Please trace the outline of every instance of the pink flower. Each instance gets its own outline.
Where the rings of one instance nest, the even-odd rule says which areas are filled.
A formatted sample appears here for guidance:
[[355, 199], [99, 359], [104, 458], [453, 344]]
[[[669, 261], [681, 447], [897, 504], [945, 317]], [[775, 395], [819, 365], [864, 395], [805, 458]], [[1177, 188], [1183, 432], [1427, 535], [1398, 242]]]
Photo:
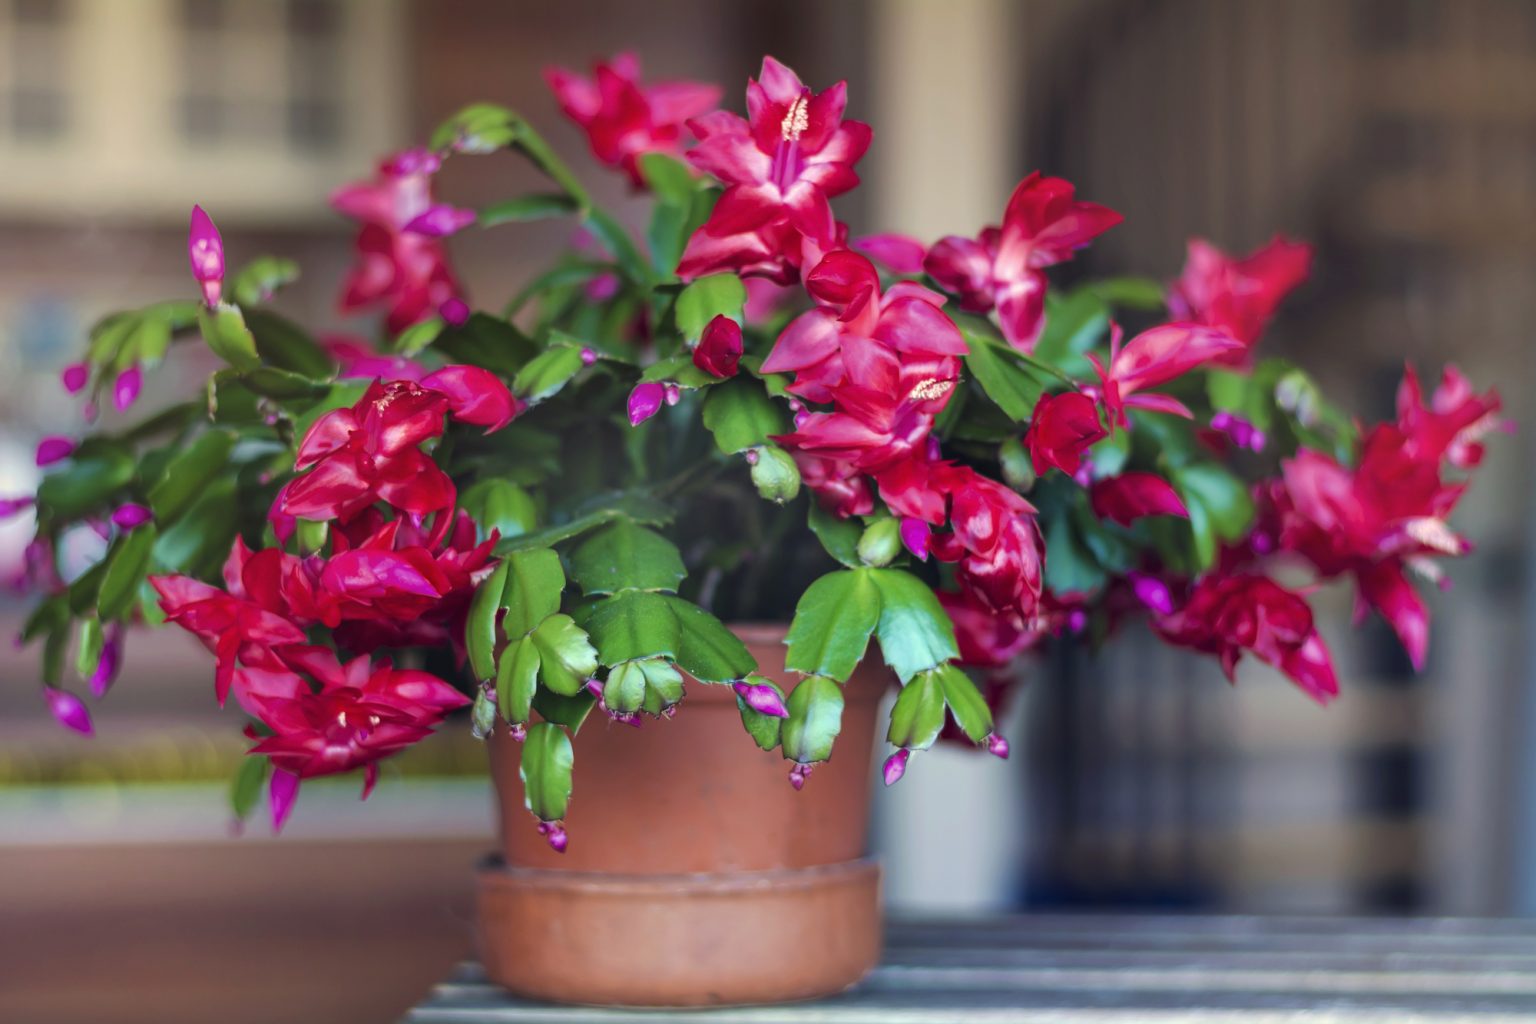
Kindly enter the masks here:
[[1045, 268], [1069, 260], [1074, 253], [1124, 218], [1105, 206], [1075, 200], [1075, 188], [1063, 179], [1044, 177], [1035, 171], [1019, 183], [1009, 200], [1001, 228], [986, 227], [975, 240], [949, 235], [929, 249], [923, 267], [944, 289], [959, 297], [962, 309], [983, 313], [996, 307], [1003, 333], [1009, 343], [1025, 352], [1031, 351], [1044, 325]]
[[927, 250], [921, 242], [909, 236], [891, 233], [866, 236], [852, 240], [851, 247], [894, 273], [912, 276], [923, 274]]
[[1168, 413], [1192, 419], [1193, 415], [1184, 404], [1167, 395], [1136, 393], [1167, 382], [1240, 349], [1241, 343], [1218, 330], [1191, 323], [1169, 323], [1142, 332], [1121, 348], [1122, 334], [1117, 324], [1111, 327], [1111, 359], [1107, 369], [1096, 354], [1088, 354], [1101, 381], [1097, 396], [1104, 406], [1110, 426], [1129, 427], [1126, 408], [1139, 408], [1154, 412]]
[[1244, 367], [1252, 363], [1252, 350], [1281, 300], [1308, 278], [1313, 254], [1310, 246], [1277, 237], [1266, 246], [1245, 257], [1232, 258], [1203, 239], [1192, 239], [1188, 245], [1188, 256], [1182, 275], [1169, 292], [1168, 304], [1175, 317], [1211, 326], [1237, 339], [1243, 346], [1222, 356], [1221, 365]]
[[855, 187], [859, 179], [853, 168], [870, 144], [871, 132], [867, 124], [843, 120], [847, 85], [842, 81], [822, 93], [811, 92], [791, 70], [770, 57], [764, 59], [759, 79], [749, 82], [747, 93], [748, 119], [722, 110], [692, 119], [688, 125], [700, 142], [687, 156], [696, 167], [727, 184], [707, 222], [689, 240], [677, 272], [685, 280], [724, 270], [760, 274], [788, 283], [798, 275], [798, 271], [838, 244], [840, 232], [827, 201]]
[[132, 530], [154, 518], [152, 512], [145, 506], [135, 503], [125, 503], [114, 510], [111, 516], [111, 521], [120, 528], [124, 530]]
[[194, 205], [191, 215], [188, 238], [188, 255], [193, 277], [200, 284], [206, 305], [211, 307], [219, 304], [225, 271], [224, 251], [221, 235], [211, 219], [200, 206]]
[[641, 85], [638, 59], [631, 53], [619, 53], [606, 62], [596, 62], [592, 79], [560, 67], [548, 67], [543, 74], [563, 112], [587, 133], [593, 155], [605, 165], [623, 169], [636, 189], [644, 186], [637, 157], [653, 151], [676, 156], [682, 152], [682, 124], [715, 109], [721, 93], [716, 85], [687, 81], [675, 81]]
[[1498, 416], [1503, 402], [1495, 389], [1481, 395], [1474, 394], [1470, 383], [1454, 365], [1447, 365], [1430, 403], [1426, 406], [1417, 372], [1411, 364], [1406, 366], [1397, 397], [1397, 423], [1412, 450], [1426, 460], [1437, 461], [1443, 458], [1459, 469], [1472, 469], [1480, 464], [1484, 453], [1483, 438], [1492, 431], [1508, 427]]
[[5, 498], [0, 498], [0, 520], [10, 518], [30, 509], [35, 505], [35, 498], [30, 495]]
[[1153, 628], [1166, 642], [1217, 655], [1229, 680], [1235, 681], [1235, 668], [1245, 650], [1285, 673], [1313, 700], [1326, 705], [1339, 691], [1328, 648], [1314, 626], [1312, 613], [1304, 598], [1262, 575], [1215, 573], [1198, 582], [1181, 608], [1171, 614], [1153, 616]]
[[728, 378], [737, 374], [743, 349], [743, 334], [739, 323], [722, 314], [714, 317], [706, 326], [696, 347], [693, 351], [692, 360], [698, 368], [718, 378]]
[[1095, 482], [1090, 489], [1090, 502], [1095, 515], [1126, 526], [1135, 520], [1146, 516], [1167, 515], [1188, 518], [1188, 509], [1172, 486], [1162, 478], [1147, 472], [1127, 472], [1115, 477]]
[[874, 493], [867, 478], [853, 466], [838, 459], [821, 457], [802, 451], [792, 451], [804, 485], [815, 495], [822, 506], [842, 518], [872, 513], [874, 506]]
[[337, 377], [347, 379], [372, 379], [420, 381], [427, 372], [426, 368], [408, 357], [378, 351], [360, 340], [345, 336], [330, 336], [323, 340], [328, 353], [338, 364]]
[[998, 614], [973, 593], [941, 590], [936, 593], [954, 626], [960, 654], [959, 664], [980, 668], [999, 668], [1007, 665], [1042, 639], [1045, 633], [1026, 627], [1019, 617]]
[[1091, 397], [1076, 391], [1057, 395], [1041, 394], [1022, 443], [1031, 456], [1034, 471], [1038, 476], [1053, 466], [1070, 476], [1077, 473], [1084, 453], [1094, 444], [1108, 435], [1100, 420], [1097, 406]]
[[160, 596], [160, 605], [167, 618], [198, 637], [217, 658], [215, 681], [217, 699], [222, 707], [235, 680], [237, 665], [268, 669], [281, 669], [276, 648], [307, 642], [303, 631], [283, 616], [255, 602], [186, 577], [174, 576], [150, 576], [149, 581]]
[[441, 244], [440, 236], [463, 227], [472, 220], [472, 213], [438, 205], [432, 200], [431, 177], [440, 167], [440, 158], [424, 150], [407, 150], [383, 161], [373, 182], [356, 183], [340, 189], [330, 198], [333, 208], [363, 224], [356, 241], [358, 262], [344, 284], [340, 308], [344, 313], [379, 304], [388, 308], [387, 327], [393, 334], [435, 314], [453, 301], [462, 305], [462, 291]]
[[45, 467], [69, 458], [76, 446], [74, 441], [70, 438], [58, 436], [50, 436], [42, 439], [37, 446], [35, 456], [35, 462], [38, 467]]

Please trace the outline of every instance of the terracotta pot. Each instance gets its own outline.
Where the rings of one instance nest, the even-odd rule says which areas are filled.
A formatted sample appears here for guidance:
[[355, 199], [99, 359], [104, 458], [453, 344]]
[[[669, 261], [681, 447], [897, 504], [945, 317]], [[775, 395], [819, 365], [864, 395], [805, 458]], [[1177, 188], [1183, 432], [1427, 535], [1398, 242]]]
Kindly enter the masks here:
[[[742, 729], [732, 689], [689, 680], [680, 712], [670, 722], [647, 719], [641, 729], [610, 722], [595, 712], [575, 737], [575, 791], [565, 823], [571, 839], [564, 855], [550, 850], [523, 806], [518, 744], [500, 729], [490, 744], [492, 774], [497, 786], [504, 860], [481, 872], [478, 899], [481, 956], [490, 978], [519, 995], [568, 1003], [660, 1007], [784, 1002], [832, 994], [854, 984], [876, 965], [880, 949], [879, 869], [865, 856], [877, 704], [892, 678], [877, 660], [864, 664], [846, 685], [844, 723], [830, 762], [818, 766], [799, 793], [788, 782], [789, 761], [758, 749]], [[736, 626], [765, 674], [788, 692], [797, 680], [784, 670], [783, 626]]]

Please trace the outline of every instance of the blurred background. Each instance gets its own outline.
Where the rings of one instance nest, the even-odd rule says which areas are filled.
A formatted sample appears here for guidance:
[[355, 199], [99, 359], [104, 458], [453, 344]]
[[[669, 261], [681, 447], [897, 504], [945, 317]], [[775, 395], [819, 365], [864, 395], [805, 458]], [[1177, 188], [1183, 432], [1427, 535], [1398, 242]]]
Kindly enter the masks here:
[[[299, 258], [306, 276], [282, 303], [312, 325], [340, 327], [331, 296], [350, 255], [350, 232], [323, 197], [467, 102], [485, 98], [525, 111], [619, 209], [632, 209], [616, 176], [598, 172], [542, 85], [540, 69], [634, 48], [650, 76], [720, 80], [733, 107], [763, 53], [774, 53], [818, 88], [847, 77], [851, 115], [876, 127], [861, 189], [838, 206], [857, 234], [878, 228], [933, 238], [996, 221], [1012, 185], [1032, 168], [1063, 176], [1127, 218], [1081, 260], [1091, 272], [1176, 275], [1189, 235], [1245, 252], [1280, 231], [1318, 244], [1315, 278], [1284, 308], [1264, 347], [1305, 362], [1339, 403], [1369, 420], [1387, 416], [1405, 358], [1433, 376], [1447, 359], [1501, 391], [1512, 419], [1530, 425], [1536, 284], [1536, 5], [1524, 0], [867, 0], [755, 2], [580, 0], [0, 0], [0, 495], [31, 489], [36, 438], [75, 429], [79, 410], [56, 383], [96, 316], [119, 307], [192, 293], [183, 255], [186, 210], [196, 200], [217, 217], [233, 260], [274, 252]], [[1212, 665], [1128, 634], [1101, 657], [1047, 650], [1010, 715], [1012, 761], [935, 752], [876, 805], [876, 833], [893, 908], [922, 912], [1117, 906], [1253, 912], [1536, 914], [1536, 674], [1532, 660], [1532, 431], [1498, 440], [1457, 521], [1481, 546], [1453, 570], [1454, 592], [1436, 596], [1429, 670], [1415, 677], [1380, 623], [1349, 632], [1347, 594], [1322, 595], [1345, 695], [1325, 712], [1255, 664], [1229, 689]], [[127, 670], [96, 714], [98, 737], [82, 741], [55, 726], [38, 697], [34, 654], [0, 646], [0, 1020], [391, 1020], [470, 949], [471, 865], [491, 845], [482, 749], [454, 728], [391, 768], [366, 807], [350, 783], [307, 786], [286, 834], [230, 835], [224, 795], [242, 748], [235, 717], [216, 712], [206, 656], [176, 630], [130, 638]], [[471, 295], [490, 308], [503, 302], [568, 228], [542, 222], [453, 240]], [[499, 160], [453, 163], [440, 179], [443, 196], [473, 206], [537, 187], [525, 167]], [[0, 524], [0, 572], [15, 573], [31, 524]], [[15, 634], [25, 601], [0, 595], [0, 636]]]

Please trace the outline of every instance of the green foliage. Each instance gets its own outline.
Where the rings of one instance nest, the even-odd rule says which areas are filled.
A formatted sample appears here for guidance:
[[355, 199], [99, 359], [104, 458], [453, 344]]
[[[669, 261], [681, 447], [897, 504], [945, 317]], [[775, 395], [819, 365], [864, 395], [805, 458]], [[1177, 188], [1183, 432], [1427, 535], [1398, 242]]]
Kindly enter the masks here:
[[584, 687], [586, 679], [596, 671], [598, 664], [597, 654], [587, 634], [567, 615], [555, 614], [545, 619], [528, 637], [537, 649], [540, 661], [539, 679], [542, 686], [563, 696], [575, 696]]
[[864, 529], [856, 518], [842, 519], [822, 507], [814, 498], [809, 504], [808, 520], [810, 528], [820, 541], [826, 552], [843, 565], [855, 568], [861, 567], [864, 563], [858, 552], [858, 545]]
[[679, 331], [685, 339], [692, 341], [699, 338], [705, 326], [717, 315], [725, 315], [740, 322], [746, 298], [745, 288], [739, 276], [729, 273], [721, 273], [700, 278], [686, 286], [676, 298], [675, 317]]
[[666, 601], [678, 624], [678, 643], [675, 659], [677, 664], [698, 680], [706, 682], [727, 682], [741, 679], [757, 669], [757, 663], [741, 640], [713, 615], [690, 602], [669, 596]]
[[930, 587], [909, 573], [898, 569], [866, 570], [877, 592], [880, 610], [876, 631], [885, 661], [904, 682], [918, 672], [933, 668], [959, 656], [952, 624]]
[[557, 821], [565, 816], [572, 788], [573, 752], [569, 735], [557, 724], [544, 722], [530, 725], [522, 749], [520, 776], [524, 786], [525, 804], [528, 810], [543, 821]]
[[211, 350], [222, 359], [238, 370], [247, 371], [255, 369], [261, 365], [254, 336], [246, 325], [239, 307], [222, 304], [213, 308], [205, 308], [199, 311], [199, 321], [204, 339]]
[[589, 595], [611, 594], [624, 590], [643, 590], [673, 592], [687, 573], [676, 546], [659, 534], [626, 519], [621, 519], [596, 531], [576, 548], [570, 559], [571, 578]]
[[739, 376], [709, 388], [703, 404], [702, 422], [712, 433], [719, 450], [731, 454], [767, 444], [770, 436], [788, 433], [791, 428], [787, 410], [769, 397], [761, 384], [751, 378]]
[[510, 641], [499, 657], [496, 679], [497, 704], [503, 718], [512, 723], [527, 722], [536, 692], [541, 665], [540, 648], [531, 636]]
[[888, 742], [896, 746], [909, 749], [928, 749], [937, 739], [945, 721], [946, 700], [943, 685], [937, 672], [927, 671], [918, 675], [903, 686], [892, 709], [887, 736]]
[[814, 675], [801, 680], [789, 695], [786, 702], [789, 717], [781, 721], [781, 747], [785, 758], [804, 764], [826, 761], [830, 756], [833, 744], [841, 729], [844, 701], [840, 686], [830, 678]]
[[235, 821], [243, 821], [248, 817], [258, 801], [263, 787], [269, 774], [270, 762], [265, 756], [244, 756], [231, 782], [229, 797], [230, 808]]
[[559, 610], [565, 579], [559, 557], [552, 549], [534, 548], [509, 553], [502, 564], [506, 573], [504, 590], [500, 597], [500, 605], [507, 610], [502, 624], [508, 637], [522, 637]]
[[629, 590], [606, 598], [593, 607], [582, 623], [595, 643], [602, 665], [614, 666], [624, 662], [650, 657], [676, 658], [681, 644], [681, 629], [671, 603], [663, 596], [652, 592]]
[[109, 556], [97, 602], [97, 611], [102, 620], [124, 619], [134, 606], [139, 589], [151, 564], [151, 558], [157, 533], [154, 523], [146, 523], [118, 537]]
[[870, 637], [880, 620], [881, 610], [880, 588], [873, 580], [873, 569], [839, 570], [821, 577], [809, 586], [800, 599], [787, 637], [788, 649], [786, 665], [792, 671], [828, 677], [841, 681], [849, 677], [862, 659]]
[[251, 261], [227, 280], [228, 292], [235, 304], [244, 307], [256, 306], [267, 301], [281, 288], [298, 280], [300, 273], [299, 266], [294, 260], [280, 257], [264, 256]]
[[941, 685], [951, 716], [956, 724], [972, 742], [981, 744], [992, 731], [993, 721], [991, 711], [982, 695], [964, 672], [952, 665], [945, 665], [933, 673]]

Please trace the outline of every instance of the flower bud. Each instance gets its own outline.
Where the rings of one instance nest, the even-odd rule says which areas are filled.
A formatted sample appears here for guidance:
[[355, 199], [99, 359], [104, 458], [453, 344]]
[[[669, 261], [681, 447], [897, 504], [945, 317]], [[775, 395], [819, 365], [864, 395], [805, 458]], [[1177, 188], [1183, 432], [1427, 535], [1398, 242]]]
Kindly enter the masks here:
[[200, 206], [195, 205], [192, 210], [188, 238], [188, 252], [192, 275], [202, 288], [205, 304], [211, 308], [219, 304], [225, 272], [224, 250], [221, 235], [211, 219]]
[[525, 741], [527, 733], [525, 723], [512, 723], [509, 727], [509, 735], [515, 741], [520, 743]]
[[901, 551], [902, 543], [899, 524], [894, 518], [882, 518], [869, 525], [863, 532], [858, 542], [856, 550], [859, 557], [866, 565], [877, 567], [888, 565]]
[[797, 763], [789, 771], [789, 782], [796, 791], [800, 791], [814, 768], [811, 764], [803, 764]]
[[35, 455], [35, 462], [38, 467], [43, 467], [54, 464], [67, 458], [72, 454], [75, 448], [75, 442], [67, 437], [55, 436], [50, 436], [42, 439], [38, 444]]
[[132, 503], [125, 503], [114, 510], [111, 516], [111, 521], [120, 528], [124, 530], [132, 530], [153, 519], [151, 511], [143, 505]]
[[664, 388], [664, 393], [665, 401], [668, 406], [673, 406], [677, 405], [681, 397], [681, 391], [679, 387], [676, 383], [668, 382]]
[[44, 686], [44, 695], [52, 715], [61, 725], [87, 736], [93, 735], [93, 728], [89, 711], [79, 699], [66, 691], [50, 686]]
[[142, 388], [142, 372], [139, 366], [135, 365], [125, 370], [116, 377], [113, 387], [113, 403], [118, 412], [125, 411], [134, 404], [138, 397]]
[[763, 498], [782, 504], [793, 499], [798, 495], [801, 484], [800, 473], [792, 457], [781, 448], [764, 446], [759, 449], [759, 460], [751, 466], [751, 478], [759, 493]]
[[107, 631], [96, 667], [90, 676], [88, 682], [92, 695], [98, 699], [104, 696], [115, 681], [122, 663], [122, 649], [124, 630], [122, 624], [113, 624]]
[[743, 350], [743, 337], [740, 325], [734, 319], [719, 313], [705, 326], [698, 344], [693, 351], [692, 358], [694, 365], [712, 376], [723, 379], [734, 376], [738, 371], [739, 363]]
[[1141, 573], [1130, 573], [1129, 578], [1134, 592], [1139, 601], [1148, 608], [1160, 614], [1169, 615], [1174, 611], [1174, 603], [1167, 585], [1157, 577]]
[[597, 361], [598, 355], [596, 351], [589, 347], [583, 347], [579, 353], [581, 362], [586, 366], [591, 366]]
[[884, 783], [887, 787], [893, 785], [903, 777], [910, 757], [910, 750], [902, 749], [897, 751], [884, 762], [882, 773]]
[[1007, 759], [1010, 752], [1010, 744], [1005, 738], [995, 733], [989, 733], [983, 742], [987, 752], [1002, 759]]
[[450, 325], [456, 327], [463, 326], [470, 317], [471, 311], [467, 303], [459, 297], [451, 297], [443, 302], [439, 308], [439, 315]]
[[779, 718], [788, 718], [789, 714], [782, 699], [772, 686], [764, 684], [754, 684], [743, 681], [734, 684], [733, 689], [751, 709], [761, 714]]
[[920, 560], [925, 561], [929, 554], [929, 544], [931, 533], [931, 527], [926, 521], [913, 517], [904, 517], [900, 523], [900, 537], [902, 543], [912, 555]]
[[662, 384], [651, 381], [637, 384], [629, 396], [627, 406], [628, 417], [632, 426], [637, 426], [657, 414], [665, 399], [666, 391]]
[[84, 363], [75, 363], [65, 367], [61, 372], [60, 378], [63, 386], [69, 394], [76, 394], [83, 390], [89, 379], [89, 366]]
[[552, 849], [558, 853], [564, 853], [568, 846], [568, 835], [565, 829], [557, 822], [541, 822], [539, 828], [540, 834], [544, 835]]
[[474, 223], [476, 216], [475, 210], [454, 207], [448, 204], [434, 204], [426, 210], [407, 222], [402, 230], [431, 238], [442, 238], [456, 233]]
[[0, 520], [14, 516], [33, 507], [36, 499], [32, 496], [19, 496], [10, 498], [0, 498]]
[[1018, 438], [1009, 438], [1000, 444], [998, 454], [1003, 480], [1009, 487], [1017, 492], [1024, 493], [1032, 489], [1036, 481], [1036, 476], [1030, 457]]

